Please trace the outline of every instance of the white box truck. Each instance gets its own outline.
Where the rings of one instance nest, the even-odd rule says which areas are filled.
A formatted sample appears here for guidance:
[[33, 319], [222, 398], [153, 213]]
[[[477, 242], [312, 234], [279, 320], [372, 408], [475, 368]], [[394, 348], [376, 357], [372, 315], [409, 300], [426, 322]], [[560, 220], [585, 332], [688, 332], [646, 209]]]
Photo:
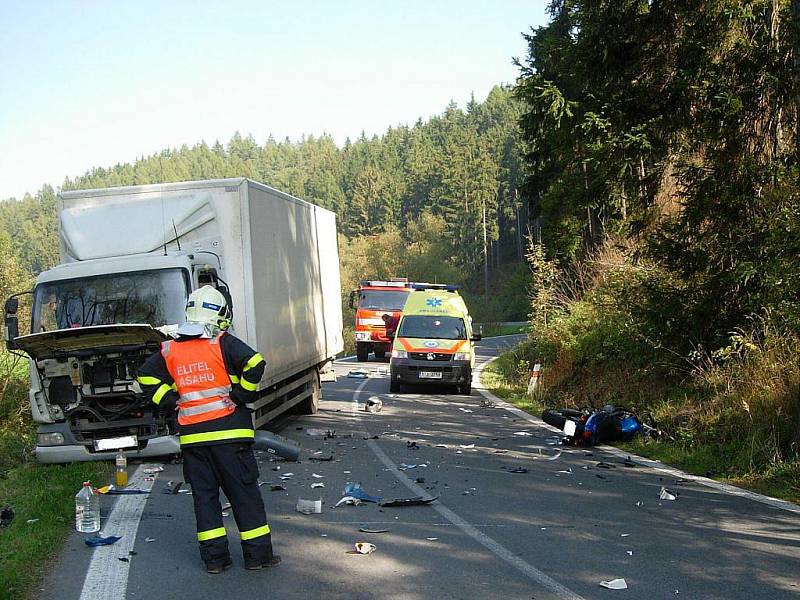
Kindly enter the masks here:
[[179, 451], [173, 415], [163, 415], [142, 399], [135, 370], [183, 320], [188, 293], [204, 284], [214, 285], [230, 298], [233, 314], [231, 331], [263, 354], [267, 364], [256, 401], [251, 406], [256, 428], [287, 411], [315, 413], [320, 399], [320, 380], [332, 374], [332, 359], [343, 350], [342, 317], [336, 223], [332, 212], [248, 179], [226, 179], [65, 192], [57, 197], [61, 264], [37, 276], [31, 303], [31, 333], [19, 337], [18, 294], [6, 300], [4, 336], [10, 349], [20, 349], [30, 356], [30, 402], [34, 419], [39, 425], [35, 453], [40, 462], [53, 463], [112, 458], [121, 448], [130, 458], [173, 454]]

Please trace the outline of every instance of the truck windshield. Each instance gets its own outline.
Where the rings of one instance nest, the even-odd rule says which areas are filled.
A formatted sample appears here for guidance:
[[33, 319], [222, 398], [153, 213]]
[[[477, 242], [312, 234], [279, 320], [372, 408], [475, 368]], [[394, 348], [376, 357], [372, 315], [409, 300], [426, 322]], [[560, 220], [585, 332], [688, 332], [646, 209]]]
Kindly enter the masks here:
[[188, 295], [188, 275], [184, 269], [175, 268], [140, 272], [122, 273], [43, 283], [36, 287], [33, 309], [32, 333], [86, 326], [116, 324], [149, 324], [155, 327], [182, 323]]
[[442, 339], [461, 340], [466, 339], [466, 327], [463, 319], [457, 317], [439, 316], [427, 316], [412, 315], [403, 317], [397, 336], [405, 338], [423, 338]]
[[379, 310], [402, 310], [408, 295], [409, 291], [405, 290], [388, 291], [370, 290], [361, 290], [359, 294], [359, 300], [358, 307], [362, 309]]

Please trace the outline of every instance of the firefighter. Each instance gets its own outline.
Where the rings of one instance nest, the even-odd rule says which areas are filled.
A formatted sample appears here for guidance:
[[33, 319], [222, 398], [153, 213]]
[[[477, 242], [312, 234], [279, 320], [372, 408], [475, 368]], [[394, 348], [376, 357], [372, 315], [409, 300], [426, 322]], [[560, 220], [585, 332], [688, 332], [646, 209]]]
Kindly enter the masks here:
[[245, 569], [257, 569], [279, 565], [281, 558], [273, 552], [270, 530], [258, 484], [259, 471], [252, 447], [254, 432], [251, 414], [245, 403], [254, 399], [265, 365], [264, 359], [241, 340], [226, 332], [231, 316], [225, 297], [213, 286], [205, 286], [190, 294], [186, 309], [186, 322], [179, 327], [174, 338], [162, 343], [160, 352], [149, 357], [139, 370], [138, 381], [144, 393], [162, 410], [177, 411], [185, 480], [191, 483], [200, 553], [208, 573], [218, 574], [232, 565], [219, 497], [220, 487], [230, 503], [240, 533]]

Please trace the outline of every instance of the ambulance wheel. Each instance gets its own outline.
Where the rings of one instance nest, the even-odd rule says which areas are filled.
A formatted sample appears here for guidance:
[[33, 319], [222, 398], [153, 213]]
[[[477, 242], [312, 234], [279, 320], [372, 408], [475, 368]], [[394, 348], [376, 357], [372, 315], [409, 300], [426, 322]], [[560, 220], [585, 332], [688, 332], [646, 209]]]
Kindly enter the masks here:
[[368, 344], [364, 343], [356, 343], [356, 353], [358, 362], [367, 362], [368, 360], [370, 350]]
[[458, 386], [459, 393], [467, 396], [471, 395], [472, 387], [471, 382], [469, 382]]
[[400, 393], [401, 391], [401, 386], [400, 382], [392, 381], [390, 383], [390, 393]]
[[384, 359], [386, 355], [386, 351], [384, 350], [375, 350], [374, 352], [376, 359]]

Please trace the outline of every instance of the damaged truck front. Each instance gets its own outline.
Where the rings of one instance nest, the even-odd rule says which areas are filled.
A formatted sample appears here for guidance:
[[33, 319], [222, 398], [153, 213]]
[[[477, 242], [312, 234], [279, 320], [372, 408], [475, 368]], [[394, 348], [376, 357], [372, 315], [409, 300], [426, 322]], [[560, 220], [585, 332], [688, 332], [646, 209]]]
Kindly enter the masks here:
[[[332, 375], [332, 360], [343, 348], [341, 304], [336, 226], [334, 213], [247, 179], [226, 179], [66, 192], [58, 195], [60, 264], [38, 276], [34, 290], [10, 297], [5, 304], [4, 338], [10, 350], [25, 352], [30, 359], [30, 401], [33, 418], [39, 425], [35, 454], [41, 462], [55, 463], [112, 458], [120, 450], [130, 457], [164, 456], [179, 452], [173, 414], [164, 414], [143, 399], [136, 377], [138, 368], [182, 322], [190, 291], [211, 284], [225, 296], [232, 311], [232, 333], [260, 351], [268, 363], [251, 408], [255, 427], [260, 427], [286, 412], [315, 413], [321, 397], [321, 382]], [[29, 334], [19, 336], [19, 322], [20, 296], [31, 294]]]
[[[34, 420], [39, 424], [35, 454], [40, 462], [55, 463], [112, 458], [121, 449], [131, 456], [147, 457], [174, 454], [180, 450], [175, 437], [174, 416], [157, 411], [156, 406], [143, 400], [136, 378], [137, 368], [168, 338], [164, 333], [181, 322], [190, 282], [190, 265], [186, 257], [140, 256], [134, 259], [95, 260], [58, 266], [40, 275], [33, 293], [31, 312], [31, 334], [18, 337], [17, 298], [6, 302], [6, 335], [11, 349], [24, 351], [30, 358], [30, 402]], [[137, 270], [125, 272], [125, 263]]]

